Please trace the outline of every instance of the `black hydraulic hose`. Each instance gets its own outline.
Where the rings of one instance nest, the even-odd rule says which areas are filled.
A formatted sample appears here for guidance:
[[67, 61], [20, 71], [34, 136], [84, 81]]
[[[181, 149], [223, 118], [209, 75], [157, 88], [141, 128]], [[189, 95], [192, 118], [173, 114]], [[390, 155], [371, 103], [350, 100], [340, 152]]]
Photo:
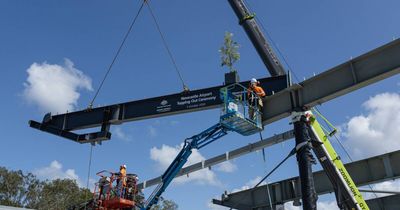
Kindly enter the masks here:
[[277, 169], [288, 159], [295, 154], [296, 154], [296, 148], [293, 148], [287, 156], [275, 167], [265, 176], [264, 177], [264, 178], [259, 181], [260, 182], [256, 184], [253, 188], [256, 188], [257, 187], [266, 179]]
[[[257, 187], [266, 179], [277, 169], [292, 156], [295, 154], [296, 154], [296, 148], [297, 147], [293, 148], [285, 158], [275, 167], [258, 183], [253, 187], [249, 189], [251, 190], [255, 189]], [[242, 200], [248, 196], [250, 194], [244, 194], [244, 196], [239, 200]], [[234, 207], [230, 208], [232, 209], [236, 207], [236, 206], [240, 204], [238, 202]], [[271, 207], [272, 209], [272, 203], [270, 203]], [[301, 149], [302, 149], [302, 147], [298, 148]]]

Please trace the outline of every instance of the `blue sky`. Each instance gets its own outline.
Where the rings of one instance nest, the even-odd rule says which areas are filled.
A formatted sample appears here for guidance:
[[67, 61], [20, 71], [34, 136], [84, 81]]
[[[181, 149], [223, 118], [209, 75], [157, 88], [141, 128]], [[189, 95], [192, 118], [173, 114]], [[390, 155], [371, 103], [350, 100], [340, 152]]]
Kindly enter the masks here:
[[[0, 125], [2, 133], [0, 152], [0, 166], [34, 172], [43, 178], [65, 177], [76, 178], [85, 186], [90, 145], [82, 145], [28, 128], [28, 119], [40, 120], [49, 107], [66, 107], [77, 110], [86, 107], [98, 86], [140, 3], [136, 0], [107, 1], [103, 0], [92, 1], [52, 1], [6, 0], [0, 2], [0, 63], [4, 77], [0, 85], [0, 93], [2, 100]], [[391, 41], [400, 36], [398, 1], [393, 0], [377, 1], [370, 0], [338, 1], [274, 1], [248, 0], [249, 4], [286, 58], [299, 79], [308, 78]], [[205, 0], [201, 1], [153, 0], [151, 4], [187, 85], [192, 89], [197, 89], [222, 84], [225, 70], [220, 67], [218, 49], [221, 45], [225, 31], [233, 32], [235, 41], [240, 43], [241, 60], [236, 64], [241, 78], [245, 80], [255, 77], [267, 77], [268, 73], [237, 20], [227, 1]], [[91, 178], [95, 178], [94, 173], [103, 169], [116, 170], [120, 164], [127, 163], [129, 172], [137, 173], [143, 181], [161, 175], [164, 164], [157, 155], [171, 156], [170, 152], [186, 138], [216, 123], [219, 116], [218, 109], [182, 115], [139, 121], [113, 127], [114, 136], [112, 140], [94, 148]], [[145, 7], [95, 103], [96, 106], [152, 97], [181, 91], [181, 84], [163, 46], [149, 13]], [[384, 129], [370, 122], [371, 118], [378, 117], [382, 125], [389, 123], [382, 113], [392, 113], [395, 121], [400, 119], [400, 110], [397, 105], [400, 87], [399, 75], [321, 105], [320, 109], [334, 124], [343, 127], [344, 131], [341, 137], [356, 158], [362, 158], [400, 148], [397, 142], [389, 139], [398, 134], [395, 130], [388, 136], [375, 135]], [[231, 170], [222, 169], [203, 172], [197, 177], [174, 184], [165, 192], [164, 196], [177, 202], [181, 209], [207, 209], [209, 200], [227, 190], [239, 189], [258, 177], [262, 176], [287, 154], [292, 147], [292, 141], [266, 149], [267, 162], [263, 163], [261, 155], [256, 153], [245, 156], [231, 162]], [[233, 133], [200, 151], [197, 158], [209, 158], [258, 140], [258, 136], [243, 137]], [[294, 157], [267, 181], [275, 181], [298, 175], [297, 166]], [[54, 88], [49, 92], [37, 90], [38, 95], [27, 94], [37, 75], [46, 77], [38, 83], [51, 82]], [[266, 127], [264, 137], [291, 129], [285, 119]], [[391, 147], [375, 148], [364, 154], [357, 153], [356, 146], [364, 147], [377, 144], [378, 139], [385, 139]], [[57, 87], [66, 87], [68, 91], [57, 94]], [[360, 136], [374, 144], [359, 142]], [[53, 75], [45, 72], [57, 69]]]

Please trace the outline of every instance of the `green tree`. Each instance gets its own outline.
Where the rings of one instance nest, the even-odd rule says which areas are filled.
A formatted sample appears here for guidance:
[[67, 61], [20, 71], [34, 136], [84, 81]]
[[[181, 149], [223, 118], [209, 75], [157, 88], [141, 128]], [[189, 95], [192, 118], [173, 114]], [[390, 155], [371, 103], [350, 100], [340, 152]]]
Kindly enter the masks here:
[[24, 175], [24, 181], [26, 188], [25, 195], [25, 199], [22, 206], [29, 208], [34, 208], [34, 209], [38, 208], [38, 204], [40, 201], [41, 195], [40, 197], [44, 184], [45, 186], [45, 182], [39, 180], [31, 173], [26, 174], [28, 175]]
[[57, 179], [52, 181], [45, 184], [40, 194], [40, 200], [38, 203], [38, 209], [66, 209], [72, 205], [82, 203], [87, 200], [87, 194], [90, 193], [88, 189], [82, 188], [79, 187], [75, 180], [67, 179]]
[[32, 174], [30, 173], [24, 174], [21, 170], [15, 171], [0, 167], [0, 205], [38, 209], [66, 209], [72, 205], [82, 203], [88, 199], [87, 195], [91, 195], [91, 192], [87, 189], [79, 187], [75, 180], [65, 179], [59, 179], [51, 181], [41, 181]]
[[153, 206], [152, 206], [151, 210], [177, 210], [178, 208], [178, 206], [174, 201], [170, 200], [162, 200], [162, 202], [160, 202], [157, 204]]
[[232, 72], [236, 71], [236, 70], [233, 66], [234, 63], [240, 59], [240, 55], [238, 51], [238, 50], [240, 46], [238, 43], [232, 40], [233, 34], [229, 32], [225, 32], [224, 38], [224, 42], [223, 46], [219, 49], [221, 60], [221, 66], [226, 66], [229, 68], [230, 72]]
[[33, 174], [29, 173], [25, 175], [23, 173], [21, 170], [15, 171], [10, 171], [3, 167], [0, 167], [0, 204], [2, 205], [18, 207], [27, 207], [34, 206], [38, 201], [40, 192], [43, 186], [43, 182], [39, 181]]

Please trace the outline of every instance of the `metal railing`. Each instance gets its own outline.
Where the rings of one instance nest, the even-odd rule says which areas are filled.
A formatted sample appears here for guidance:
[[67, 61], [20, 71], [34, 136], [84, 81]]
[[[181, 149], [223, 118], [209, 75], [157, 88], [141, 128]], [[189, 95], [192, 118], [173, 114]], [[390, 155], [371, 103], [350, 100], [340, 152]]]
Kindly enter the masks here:
[[238, 113], [244, 118], [254, 123], [258, 126], [262, 126], [260, 106], [258, 105], [261, 98], [254, 92], [250, 90], [244, 86], [238, 83], [235, 83], [220, 89], [220, 97], [224, 104], [221, 110], [221, 116], [234, 112]]

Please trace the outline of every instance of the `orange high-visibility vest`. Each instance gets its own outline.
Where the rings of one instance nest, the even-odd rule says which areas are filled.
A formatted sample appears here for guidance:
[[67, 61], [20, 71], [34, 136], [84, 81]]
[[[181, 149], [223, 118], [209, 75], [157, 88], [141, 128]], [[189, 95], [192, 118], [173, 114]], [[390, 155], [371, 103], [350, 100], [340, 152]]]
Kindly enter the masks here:
[[125, 168], [121, 168], [120, 171], [120, 178], [123, 184], [123, 186], [126, 186], [126, 169]]
[[254, 86], [253, 88], [251, 87], [248, 88], [248, 92], [249, 96], [251, 91], [252, 91], [256, 93], [259, 97], [264, 97], [266, 95], [262, 87], [258, 86]]

